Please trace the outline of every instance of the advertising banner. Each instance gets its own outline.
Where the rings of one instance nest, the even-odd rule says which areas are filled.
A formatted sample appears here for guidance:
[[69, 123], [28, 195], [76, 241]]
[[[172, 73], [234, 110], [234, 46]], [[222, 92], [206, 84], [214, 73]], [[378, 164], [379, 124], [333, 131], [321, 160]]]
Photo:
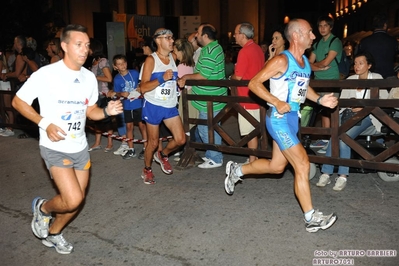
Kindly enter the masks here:
[[180, 38], [184, 38], [186, 34], [188, 34], [187, 35], [197, 31], [197, 30], [201, 23], [201, 17], [199, 16], [180, 16], [179, 23], [179, 30], [180, 28], [179, 35]]

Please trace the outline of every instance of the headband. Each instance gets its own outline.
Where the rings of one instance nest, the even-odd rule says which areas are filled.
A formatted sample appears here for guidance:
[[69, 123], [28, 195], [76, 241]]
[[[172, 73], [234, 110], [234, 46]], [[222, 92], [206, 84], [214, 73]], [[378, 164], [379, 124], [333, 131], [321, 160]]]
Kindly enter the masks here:
[[158, 30], [160, 31], [155, 32], [153, 37], [155, 38], [161, 35], [166, 35], [164, 34], [173, 35], [172, 31], [168, 29], [161, 29], [163, 30]]

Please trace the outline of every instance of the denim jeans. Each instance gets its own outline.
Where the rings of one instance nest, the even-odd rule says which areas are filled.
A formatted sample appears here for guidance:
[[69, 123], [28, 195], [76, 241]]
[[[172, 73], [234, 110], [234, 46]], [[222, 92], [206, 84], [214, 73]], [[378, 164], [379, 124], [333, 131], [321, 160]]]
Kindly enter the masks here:
[[[205, 158], [211, 159], [216, 163], [222, 163], [223, 161], [223, 154], [220, 152], [211, 150], [207, 150], [205, 154]], [[205, 143], [209, 143], [208, 140], [208, 127], [204, 125], [198, 125], [198, 130], [199, 136], [202, 142]], [[214, 144], [220, 145], [222, 143], [221, 138], [221, 137], [215, 130], [214, 133]], [[198, 119], [203, 119], [207, 120], [207, 112], [203, 112], [201, 111], [200, 110]], [[215, 117], [219, 112], [219, 111], [213, 113], [213, 117]]]
[[126, 125], [124, 117], [124, 113], [123, 112], [119, 114], [116, 117], [117, 125], [117, 129], [119, 136], [123, 136], [124, 134], [126, 137]]
[[[362, 121], [358, 122], [358, 124], [347, 131], [346, 134], [353, 139], [357, 137], [358, 136], [370, 126], [373, 125], [369, 116], [366, 116]], [[344, 158], [349, 159], [351, 156], [351, 148], [341, 140], [340, 139], [339, 144], [340, 158]], [[322, 167], [321, 172], [325, 174], [333, 174], [334, 169], [334, 165], [330, 165], [324, 164]], [[349, 167], [347, 166], [342, 166], [340, 165], [338, 169], [338, 175], [349, 175]], [[328, 144], [325, 156], [330, 157], [331, 155], [331, 140]], [[340, 118], [341, 120], [341, 115]]]

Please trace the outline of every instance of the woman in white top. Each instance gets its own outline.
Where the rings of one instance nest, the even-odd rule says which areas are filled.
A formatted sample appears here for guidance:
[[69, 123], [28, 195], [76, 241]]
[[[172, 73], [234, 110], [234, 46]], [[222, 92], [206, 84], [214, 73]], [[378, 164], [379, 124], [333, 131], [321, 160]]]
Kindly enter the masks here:
[[[357, 54], [354, 59], [354, 70], [356, 74], [347, 78], [350, 79], [382, 79], [382, 75], [370, 72], [374, 65], [374, 59], [370, 53], [365, 52]], [[368, 128], [373, 125], [378, 126], [376, 122], [379, 122], [371, 115], [364, 118], [346, 132], [347, 135], [353, 139], [358, 136]], [[355, 89], [346, 89], [342, 90], [340, 98], [350, 99], [348, 98], [365, 99], [370, 99], [370, 89], [366, 88], [357, 88]], [[338, 169], [338, 176], [333, 190], [339, 191], [343, 189], [346, 185], [349, 172], [349, 167], [340, 165]], [[334, 165], [330, 165], [324, 164], [321, 169], [322, 174], [319, 179], [319, 181], [316, 185], [320, 187], [323, 187], [331, 183], [330, 179], [330, 175], [333, 174]], [[351, 148], [342, 141], [339, 140], [340, 158], [351, 158]], [[379, 98], [387, 98], [388, 94], [387, 90], [380, 90]], [[331, 156], [331, 140], [327, 146], [326, 156]], [[354, 112], [359, 112], [363, 107], [354, 107], [350, 109]], [[340, 112], [340, 118], [341, 120], [343, 110], [348, 108], [343, 108]]]

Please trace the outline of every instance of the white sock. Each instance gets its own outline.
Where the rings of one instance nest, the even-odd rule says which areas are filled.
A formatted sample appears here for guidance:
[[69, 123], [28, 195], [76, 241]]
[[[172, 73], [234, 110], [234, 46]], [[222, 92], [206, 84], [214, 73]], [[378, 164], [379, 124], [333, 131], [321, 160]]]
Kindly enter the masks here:
[[304, 217], [307, 222], [309, 222], [312, 218], [313, 213], [315, 212], [313, 208], [312, 210], [308, 211], [309, 212], [304, 213]]
[[243, 175], [242, 170], [242, 166], [240, 166], [235, 169], [235, 173], [238, 177], [242, 177]]

